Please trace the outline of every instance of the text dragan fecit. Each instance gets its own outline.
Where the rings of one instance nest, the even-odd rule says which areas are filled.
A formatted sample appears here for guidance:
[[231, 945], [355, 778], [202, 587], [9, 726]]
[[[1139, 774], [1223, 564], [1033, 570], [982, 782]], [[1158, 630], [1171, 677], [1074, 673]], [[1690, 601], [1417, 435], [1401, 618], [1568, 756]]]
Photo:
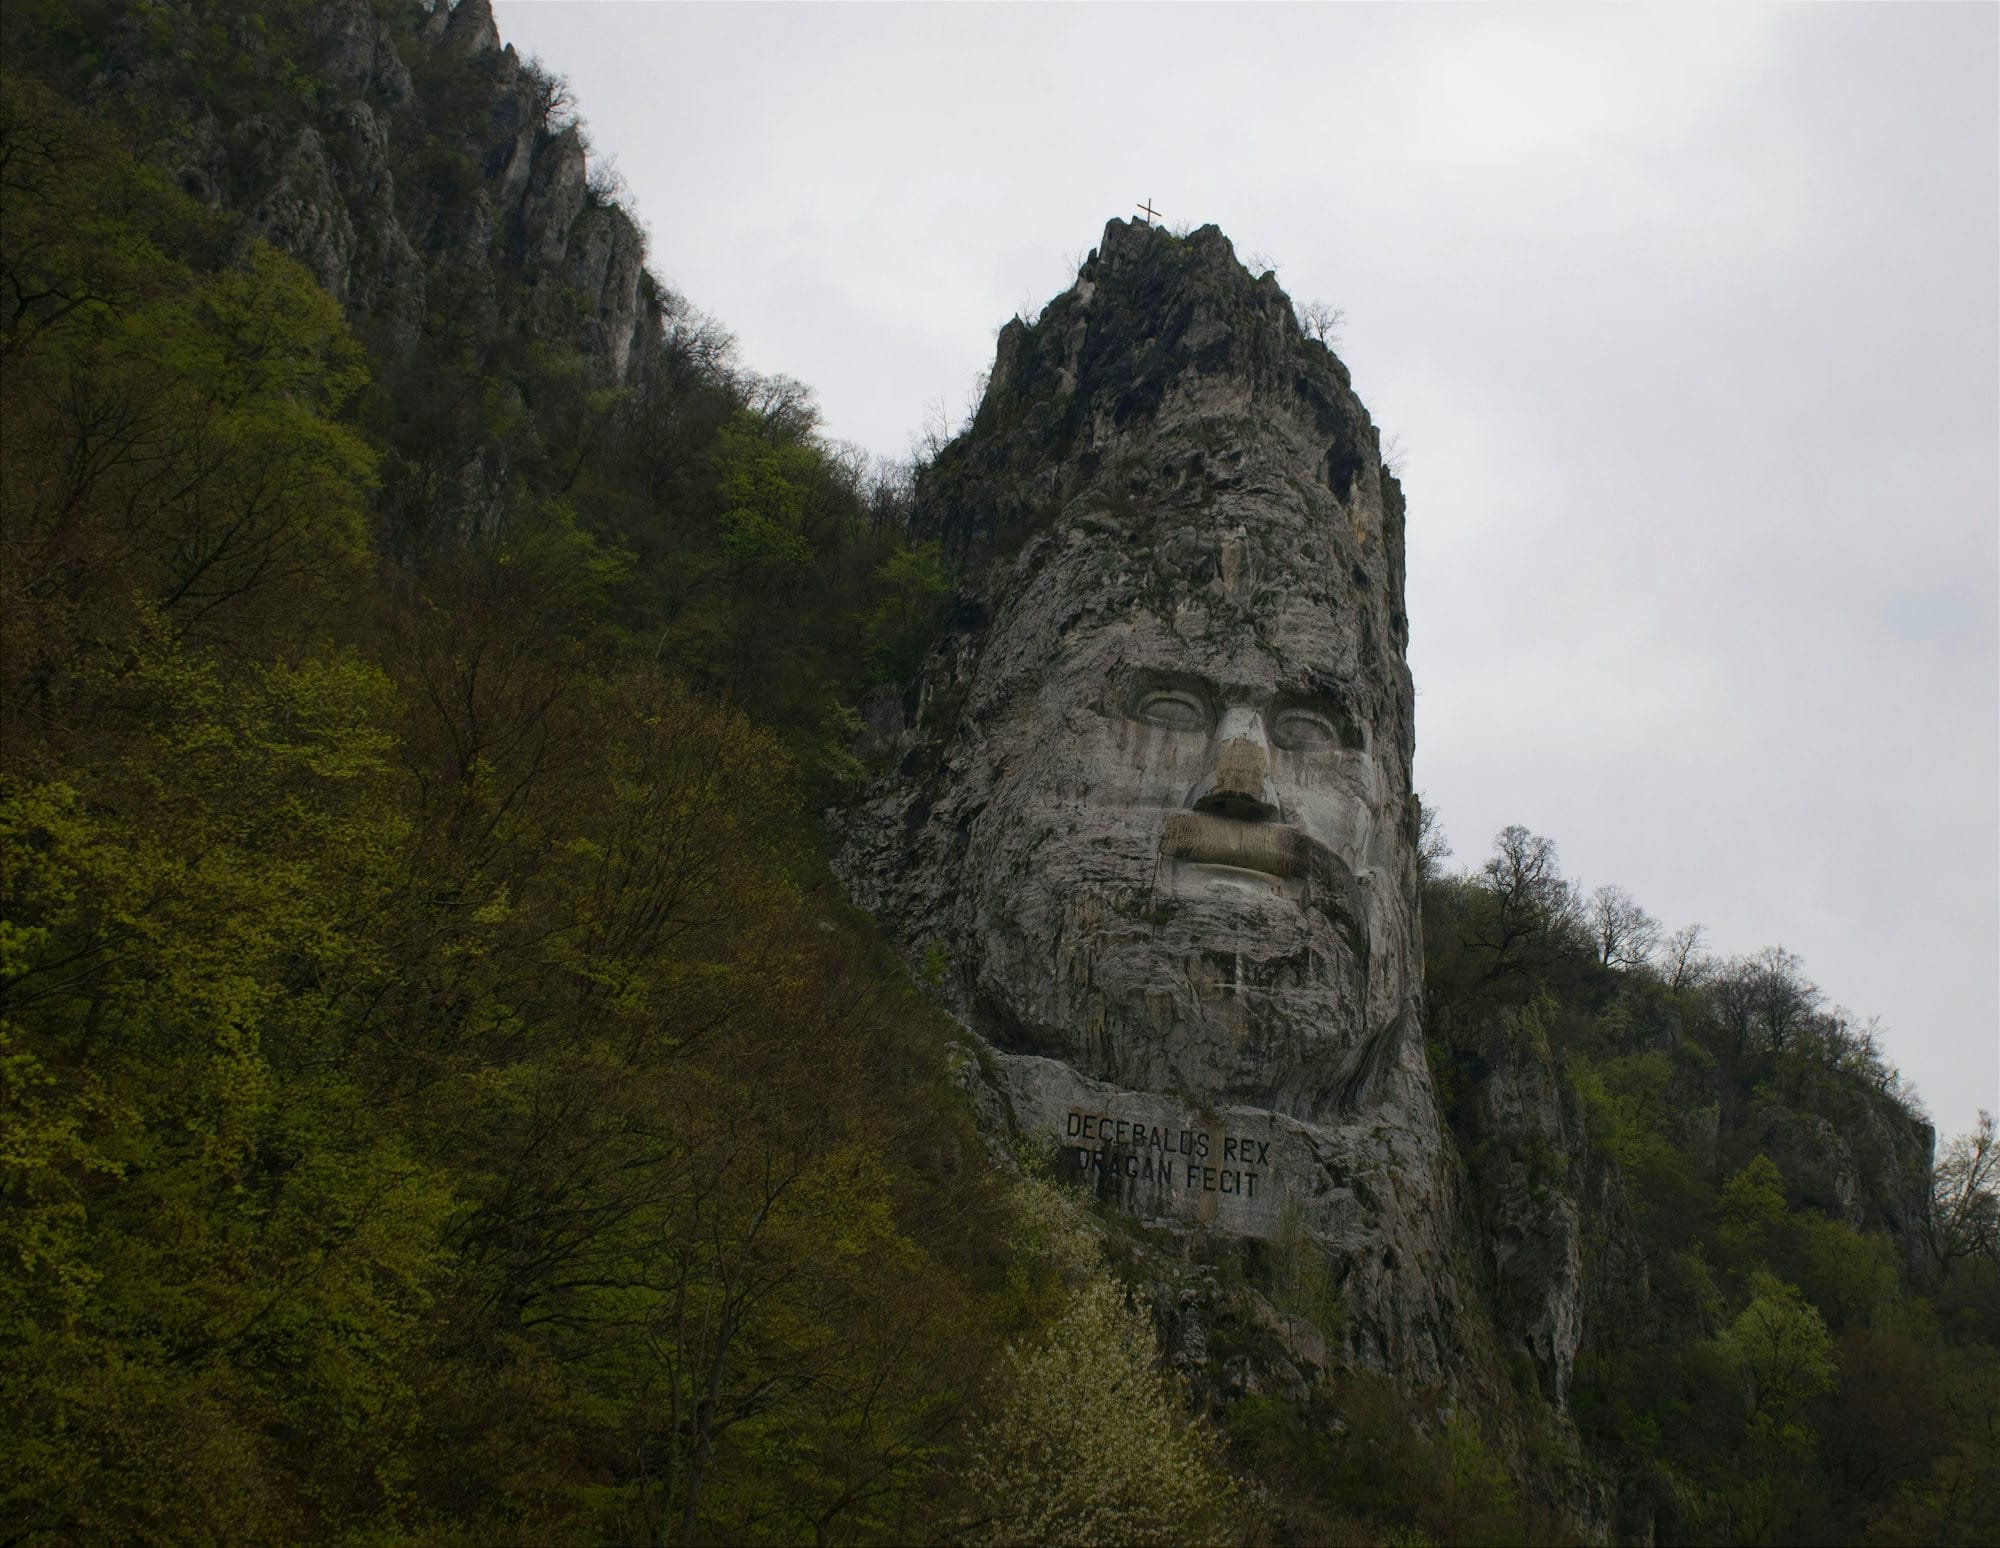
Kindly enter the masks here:
[[1149, 1125], [1145, 1122], [1071, 1109], [1065, 1127], [1079, 1170], [1137, 1181], [1153, 1181], [1188, 1192], [1210, 1192], [1254, 1197], [1269, 1159], [1270, 1142], [1229, 1134], [1213, 1140], [1207, 1131]]

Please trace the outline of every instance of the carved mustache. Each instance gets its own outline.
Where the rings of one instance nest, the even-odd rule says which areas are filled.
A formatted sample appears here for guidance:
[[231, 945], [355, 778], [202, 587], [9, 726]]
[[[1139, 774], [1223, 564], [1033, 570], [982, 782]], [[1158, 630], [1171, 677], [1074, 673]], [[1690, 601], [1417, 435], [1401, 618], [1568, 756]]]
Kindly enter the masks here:
[[1167, 815], [1160, 846], [1165, 857], [1196, 863], [1218, 864], [1258, 871], [1288, 879], [1303, 879], [1309, 875], [1314, 844], [1301, 830], [1272, 823], [1247, 822], [1203, 812], [1183, 811]]

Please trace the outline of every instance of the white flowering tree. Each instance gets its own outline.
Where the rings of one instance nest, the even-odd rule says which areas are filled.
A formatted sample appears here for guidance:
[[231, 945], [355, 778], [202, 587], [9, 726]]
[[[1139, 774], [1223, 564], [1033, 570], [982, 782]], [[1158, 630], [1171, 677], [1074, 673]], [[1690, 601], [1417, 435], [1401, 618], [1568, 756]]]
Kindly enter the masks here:
[[968, 1480], [982, 1506], [966, 1537], [975, 1542], [1063, 1545], [1174, 1544], [1225, 1540], [1233, 1482], [1220, 1464], [1216, 1439], [1189, 1411], [1184, 1382], [1161, 1366], [1151, 1320], [1112, 1276], [1090, 1222], [1079, 1205], [1045, 1182], [1024, 1182], [1018, 1202], [1036, 1248], [1068, 1285], [1062, 1305], [1040, 1334], [1008, 1350], [994, 1413], [974, 1436]]

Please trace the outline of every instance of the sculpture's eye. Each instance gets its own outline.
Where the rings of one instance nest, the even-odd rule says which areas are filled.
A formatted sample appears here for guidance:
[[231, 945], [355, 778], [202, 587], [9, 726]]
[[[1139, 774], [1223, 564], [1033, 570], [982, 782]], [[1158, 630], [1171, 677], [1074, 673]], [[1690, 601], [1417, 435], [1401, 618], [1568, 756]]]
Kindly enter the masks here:
[[1327, 717], [1310, 711], [1291, 709], [1279, 713], [1272, 730], [1273, 741], [1280, 747], [1288, 750], [1308, 752], [1328, 749], [1338, 745], [1342, 739], [1338, 730]]
[[1192, 695], [1177, 691], [1157, 691], [1143, 696], [1136, 709], [1137, 717], [1146, 722], [1179, 731], [1198, 731], [1206, 728], [1208, 717], [1205, 709]]

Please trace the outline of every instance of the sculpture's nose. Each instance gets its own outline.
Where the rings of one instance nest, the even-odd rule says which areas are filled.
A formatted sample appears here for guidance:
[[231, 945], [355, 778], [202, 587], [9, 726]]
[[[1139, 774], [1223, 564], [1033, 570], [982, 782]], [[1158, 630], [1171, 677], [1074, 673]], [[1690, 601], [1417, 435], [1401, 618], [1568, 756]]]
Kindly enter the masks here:
[[1230, 709], [1224, 713], [1216, 734], [1210, 766], [1195, 792], [1192, 805], [1199, 810], [1239, 820], [1266, 821], [1278, 817], [1278, 807], [1269, 777], [1270, 761], [1269, 746], [1261, 715], [1251, 709]]

